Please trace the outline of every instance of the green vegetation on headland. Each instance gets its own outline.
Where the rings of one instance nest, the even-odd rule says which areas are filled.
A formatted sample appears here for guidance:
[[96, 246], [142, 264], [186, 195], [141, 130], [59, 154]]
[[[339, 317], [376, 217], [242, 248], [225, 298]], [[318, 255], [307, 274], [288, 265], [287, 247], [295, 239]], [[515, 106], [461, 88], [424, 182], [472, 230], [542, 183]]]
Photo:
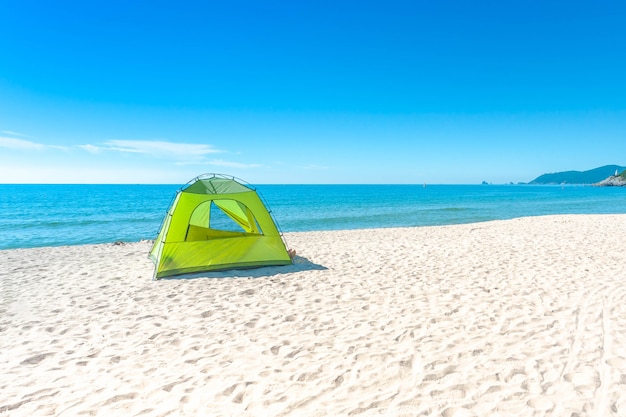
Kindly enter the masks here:
[[586, 171], [568, 171], [555, 173], [543, 174], [532, 181], [528, 184], [587, 184], [610, 185], [608, 184], [600, 184], [616, 174], [622, 172], [618, 176], [626, 180], [626, 167], [615, 165], [608, 165]]
[[624, 171], [620, 174], [611, 176], [599, 182], [594, 184], [594, 185], [599, 186], [614, 186], [625, 187], [626, 185], [626, 171]]

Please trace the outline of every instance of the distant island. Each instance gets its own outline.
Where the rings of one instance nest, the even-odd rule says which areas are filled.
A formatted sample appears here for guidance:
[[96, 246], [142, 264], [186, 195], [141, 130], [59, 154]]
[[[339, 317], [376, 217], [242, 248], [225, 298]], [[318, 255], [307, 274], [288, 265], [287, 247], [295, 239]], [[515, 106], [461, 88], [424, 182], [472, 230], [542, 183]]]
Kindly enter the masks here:
[[585, 171], [569, 171], [544, 174], [531, 181], [529, 184], [575, 184], [598, 185], [602, 186], [609, 185], [620, 185], [614, 181], [609, 184], [609, 179], [616, 176], [626, 180], [626, 177], [623, 177], [626, 171], [626, 167], [615, 165], [608, 165]]

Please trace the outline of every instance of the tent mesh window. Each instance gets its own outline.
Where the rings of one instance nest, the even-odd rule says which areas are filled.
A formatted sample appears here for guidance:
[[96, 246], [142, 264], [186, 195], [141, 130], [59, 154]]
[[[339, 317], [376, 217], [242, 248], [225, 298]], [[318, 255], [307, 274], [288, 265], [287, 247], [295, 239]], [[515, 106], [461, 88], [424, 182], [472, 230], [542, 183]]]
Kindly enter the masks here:
[[236, 237], [249, 234], [262, 235], [263, 233], [250, 209], [242, 203], [234, 200], [226, 199], [220, 199], [218, 200], [210, 200], [199, 205], [192, 214], [190, 219], [185, 241], [200, 241], [218, 238]]
[[219, 206], [217, 201], [214, 201], [214, 204], [211, 204], [209, 223], [208, 227], [211, 229], [225, 231], [251, 233], [262, 234], [257, 222], [250, 210], [246, 206], [238, 202], [236, 204], [242, 208], [242, 212], [246, 214], [244, 218], [237, 216], [232, 217]]

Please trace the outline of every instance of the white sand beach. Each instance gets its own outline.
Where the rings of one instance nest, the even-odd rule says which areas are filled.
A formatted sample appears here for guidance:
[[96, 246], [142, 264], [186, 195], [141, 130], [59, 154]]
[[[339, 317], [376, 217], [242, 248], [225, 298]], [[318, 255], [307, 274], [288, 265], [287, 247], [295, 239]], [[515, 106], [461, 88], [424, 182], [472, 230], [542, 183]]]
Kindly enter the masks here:
[[452, 226], [322, 232], [289, 233], [284, 237], [298, 253], [294, 266], [200, 274], [182, 279], [151, 281], [154, 266], [147, 256], [151, 242], [28, 249], [0, 251], [0, 416], [294, 416], [626, 416], [626, 215], [568, 215], [537, 217]]

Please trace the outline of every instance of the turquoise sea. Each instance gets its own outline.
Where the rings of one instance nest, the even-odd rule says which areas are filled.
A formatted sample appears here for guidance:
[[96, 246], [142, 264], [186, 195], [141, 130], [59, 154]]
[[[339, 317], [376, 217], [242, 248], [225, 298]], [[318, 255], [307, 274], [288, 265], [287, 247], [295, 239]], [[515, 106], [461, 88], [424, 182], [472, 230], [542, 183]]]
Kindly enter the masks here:
[[[579, 213], [626, 213], [626, 188], [581, 186], [493, 185], [425, 185], [258, 185], [257, 187], [283, 232], [439, 225], [467, 223], [537, 215]], [[0, 185], [0, 249], [132, 241], [155, 238], [163, 218], [179, 186], [173, 185]]]

